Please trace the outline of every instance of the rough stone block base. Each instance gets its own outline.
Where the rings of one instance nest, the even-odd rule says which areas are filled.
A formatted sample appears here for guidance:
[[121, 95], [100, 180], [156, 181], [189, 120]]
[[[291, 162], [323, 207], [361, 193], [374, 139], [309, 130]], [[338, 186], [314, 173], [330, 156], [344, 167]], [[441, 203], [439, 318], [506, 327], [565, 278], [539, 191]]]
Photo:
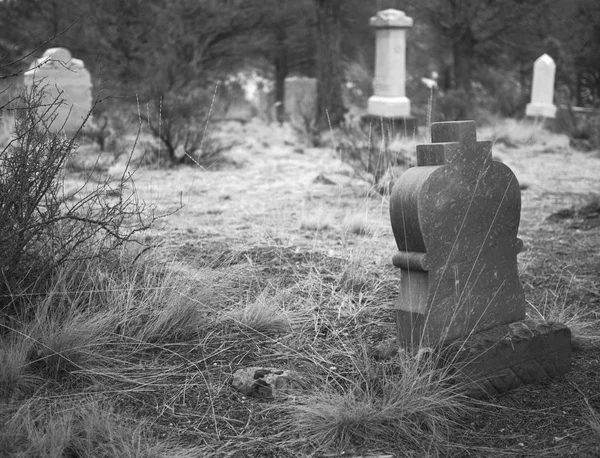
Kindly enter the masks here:
[[497, 327], [471, 335], [467, 340], [450, 344], [444, 351], [444, 356], [457, 370], [457, 378], [468, 383], [467, 395], [478, 398], [488, 395], [504, 393], [525, 384], [535, 383], [546, 379], [566, 374], [571, 368], [571, 332], [566, 326], [555, 323], [547, 323], [530, 320], [524, 320]]
[[417, 134], [417, 123], [416, 118], [410, 116], [406, 117], [385, 117], [370, 115], [365, 115], [361, 117], [361, 123], [366, 129], [371, 128], [371, 132], [379, 136], [384, 136], [389, 139], [393, 139], [398, 133], [400, 136], [411, 137]]

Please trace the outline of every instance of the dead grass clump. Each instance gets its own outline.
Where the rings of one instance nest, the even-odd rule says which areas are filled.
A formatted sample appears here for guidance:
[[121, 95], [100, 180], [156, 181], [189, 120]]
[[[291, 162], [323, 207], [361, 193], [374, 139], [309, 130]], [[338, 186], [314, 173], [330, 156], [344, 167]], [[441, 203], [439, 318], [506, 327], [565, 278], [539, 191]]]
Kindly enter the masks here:
[[46, 456], [50, 457], [75, 456], [82, 458], [109, 457], [164, 457], [164, 447], [159, 447], [144, 435], [141, 427], [129, 426], [111, 411], [94, 402], [68, 405], [57, 402], [41, 402], [37, 401], [28, 403], [13, 412], [0, 433], [0, 448], [12, 456]]
[[305, 210], [301, 216], [300, 227], [302, 229], [314, 231], [323, 231], [327, 230], [331, 228], [333, 224], [332, 215], [324, 208], [319, 208], [311, 210]]
[[96, 364], [97, 358], [92, 347], [101, 347], [104, 342], [98, 331], [102, 331], [85, 324], [79, 317], [73, 317], [65, 321], [59, 320], [40, 320], [33, 325], [28, 336], [32, 343], [28, 355], [29, 363], [32, 369], [46, 377], [56, 381], [63, 381], [70, 376], [93, 368]]
[[277, 295], [271, 296], [263, 292], [253, 301], [246, 304], [243, 308], [232, 311], [226, 314], [226, 319], [232, 320], [240, 327], [245, 330], [250, 330], [260, 334], [270, 335], [275, 334], [284, 334], [290, 332], [291, 328], [290, 320], [287, 314], [277, 305], [278, 299]]
[[363, 213], [354, 213], [350, 214], [347, 214], [343, 221], [343, 225], [346, 231], [347, 232], [355, 235], [362, 236], [368, 236], [373, 234], [373, 230], [370, 226], [368, 215]]
[[306, 454], [345, 453], [359, 453], [369, 450], [400, 452], [404, 455], [417, 454], [443, 454], [448, 446], [448, 436], [454, 421], [466, 408], [461, 396], [448, 382], [447, 374], [435, 368], [434, 364], [402, 353], [394, 360], [386, 362], [373, 361], [359, 348], [355, 348], [353, 372], [337, 380], [333, 377], [312, 395], [301, 397], [296, 401], [272, 408], [282, 412], [280, 424], [282, 438]]
[[114, 304], [111, 308], [114, 313], [119, 316], [118, 333], [141, 342], [164, 343], [190, 341], [202, 334], [211, 321], [207, 317], [207, 311], [214, 307], [219, 295], [213, 293], [217, 286], [212, 283], [213, 275], [203, 279], [202, 272], [195, 275], [180, 269], [172, 263], [160, 263], [157, 258], [148, 258], [139, 266], [123, 273], [123, 275], [115, 279], [116, 285], [109, 293], [114, 296], [110, 302]]
[[600, 442], [600, 413], [588, 404], [588, 409], [589, 411], [587, 416], [587, 420], [590, 427], [596, 439], [596, 440]]
[[351, 292], [360, 293], [371, 286], [375, 287], [377, 282], [372, 277], [369, 272], [359, 260], [355, 260], [355, 261], [348, 263], [343, 269], [340, 281], [343, 290]]
[[39, 385], [40, 379], [31, 372], [28, 366], [28, 354], [30, 346], [22, 336], [8, 338], [0, 342], [0, 402], [5, 402], [11, 398], [19, 398], [28, 393], [32, 392], [35, 387]]
[[591, 346], [600, 345], [600, 336], [596, 314], [593, 310], [591, 310], [573, 297], [578, 286], [576, 277], [573, 274], [569, 275], [565, 272], [557, 278], [553, 289], [545, 289], [542, 299], [535, 304], [529, 303], [530, 308], [533, 310], [534, 316], [548, 322], [555, 322], [564, 324], [571, 330], [574, 345], [581, 346]]

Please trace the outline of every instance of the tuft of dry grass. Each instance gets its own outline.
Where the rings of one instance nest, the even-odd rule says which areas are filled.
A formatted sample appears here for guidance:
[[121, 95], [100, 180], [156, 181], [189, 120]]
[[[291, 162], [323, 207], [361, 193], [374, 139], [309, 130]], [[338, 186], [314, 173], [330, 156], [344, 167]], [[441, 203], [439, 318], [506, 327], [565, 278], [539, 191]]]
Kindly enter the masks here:
[[95, 402], [85, 402], [69, 404], [56, 401], [41, 402], [37, 399], [36, 402], [29, 402], [9, 414], [8, 420], [0, 433], [0, 448], [12, 456], [46, 456], [50, 457], [71, 456], [86, 458], [105, 456], [158, 458], [167, 456], [164, 446], [157, 446], [154, 440], [144, 437], [141, 426], [129, 425], [116, 415], [113, 411]]
[[[271, 407], [280, 414], [280, 438], [298, 448], [303, 455], [333, 453], [337, 455], [362, 453], [369, 450], [391, 451], [402, 456], [441, 454], [448, 450], [448, 435], [458, 417], [466, 411], [466, 405], [456, 386], [450, 386], [447, 372], [436, 368], [432, 362], [401, 352], [395, 359], [385, 362], [371, 360], [364, 348], [353, 346], [352, 371], [341, 377], [331, 376], [312, 394], [297, 398], [295, 402]], [[339, 369], [333, 366], [329, 371], [334, 372]]]
[[587, 402], [588, 409], [589, 411], [587, 417], [587, 421], [591, 429], [594, 436], [595, 436], [596, 440], [600, 442], [600, 413], [589, 405]]
[[314, 231], [324, 231], [330, 229], [333, 225], [333, 220], [331, 214], [327, 209], [320, 207], [313, 209], [305, 209], [302, 213], [300, 223], [300, 228], [302, 229]]
[[343, 222], [343, 226], [346, 232], [356, 235], [361, 236], [368, 236], [373, 234], [373, 230], [370, 225], [368, 214], [355, 212], [353, 213], [348, 213], [345, 217]]
[[291, 329], [291, 321], [287, 314], [279, 307], [277, 303], [280, 298], [276, 295], [272, 296], [266, 292], [262, 292], [252, 301], [247, 303], [243, 308], [230, 311], [226, 315], [226, 319], [232, 320], [244, 330], [250, 330], [263, 335], [283, 334], [288, 333]]
[[2, 341], [0, 347], [0, 402], [5, 402], [12, 398], [20, 398], [33, 391], [39, 384], [40, 378], [31, 373], [28, 367], [28, 356], [30, 348], [30, 344], [21, 336], [12, 336]]
[[565, 325], [571, 330], [574, 345], [581, 346], [595, 346], [600, 344], [600, 335], [598, 334], [598, 321], [595, 312], [582, 304], [580, 301], [573, 301], [571, 290], [576, 289], [576, 280], [573, 274], [569, 274], [565, 271], [557, 280], [553, 290], [547, 289], [543, 295], [543, 299], [536, 304], [530, 302], [529, 306], [532, 311], [535, 318], [540, 318], [548, 322], [557, 322]]

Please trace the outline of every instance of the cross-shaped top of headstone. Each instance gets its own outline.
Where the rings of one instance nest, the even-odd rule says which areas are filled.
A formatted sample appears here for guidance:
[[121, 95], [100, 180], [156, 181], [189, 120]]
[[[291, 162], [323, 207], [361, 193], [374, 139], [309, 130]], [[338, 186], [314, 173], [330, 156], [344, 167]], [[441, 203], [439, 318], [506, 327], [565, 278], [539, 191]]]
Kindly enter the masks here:
[[458, 167], [474, 169], [480, 168], [487, 162], [491, 161], [491, 141], [477, 141], [475, 121], [461, 121], [459, 122], [433, 123], [431, 127], [432, 144], [422, 145], [417, 145], [417, 166], [426, 166], [450, 164]]

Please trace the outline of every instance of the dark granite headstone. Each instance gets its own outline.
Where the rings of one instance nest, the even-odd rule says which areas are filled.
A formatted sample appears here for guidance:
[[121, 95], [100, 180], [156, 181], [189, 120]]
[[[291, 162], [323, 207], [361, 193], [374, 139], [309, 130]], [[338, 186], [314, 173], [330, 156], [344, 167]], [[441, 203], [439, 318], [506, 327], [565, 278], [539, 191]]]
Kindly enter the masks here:
[[523, 245], [517, 237], [521, 202], [519, 184], [511, 170], [502, 163], [492, 160], [491, 142], [476, 141], [475, 121], [435, 123], [431, 126], [432, 144], [417, 146], [417, 166], [406, 171], [397, 181], [392, 191], [390, 209], [392, 227], [398, 249], [393, 258], [393, 264], [401, 269], [399, 297], [396, 304], [398, 338], [400, 342], [432, 344], [467, 336], [474, 332], [517, 321], [525, 318], [525, 302], [523, 289], [518, 277], [517, 256]]

